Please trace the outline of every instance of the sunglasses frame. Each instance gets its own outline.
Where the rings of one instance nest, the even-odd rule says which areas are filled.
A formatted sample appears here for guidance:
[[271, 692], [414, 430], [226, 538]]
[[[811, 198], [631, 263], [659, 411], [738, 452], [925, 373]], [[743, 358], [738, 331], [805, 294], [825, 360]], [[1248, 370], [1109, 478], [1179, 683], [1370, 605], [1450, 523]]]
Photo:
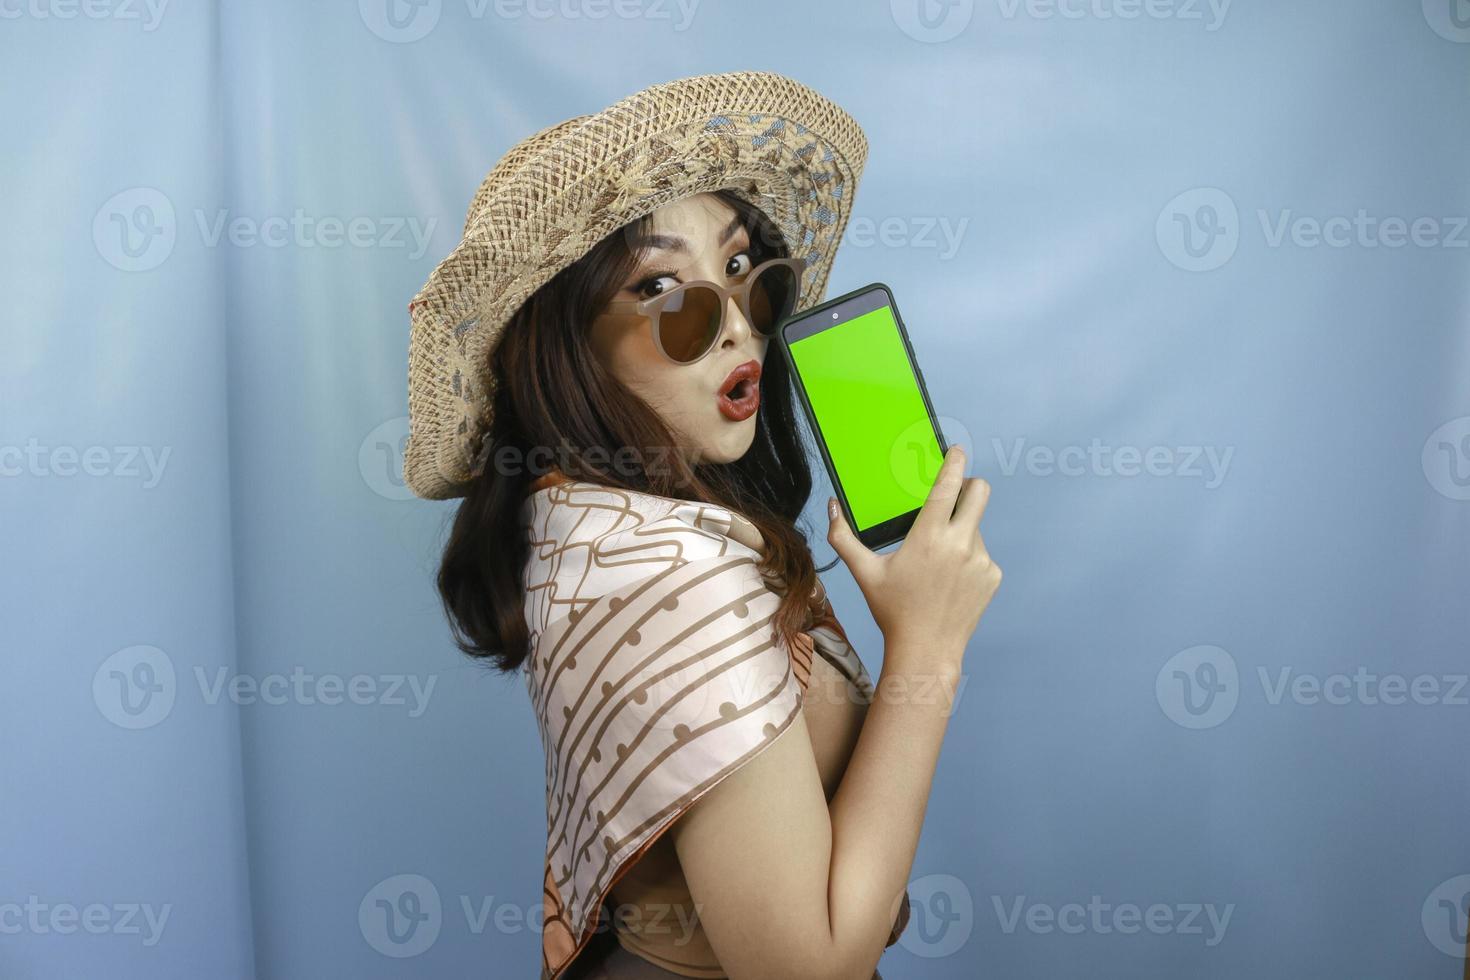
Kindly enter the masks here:
[[[697, 363], [717, 347], [725, 329], [729, 300], [735, 298], [741, 313], [751, 325], [753, 331], [771, 339], [779, 333], [780, 319], [771, 324], [770, 334], [755, 329], [749, 307], [750, 290], [765, 271], [774, 266], [784, 266], [792, 269], [795, 277], [795, 293], [791, 313], [795, 312], [800, 300], [803, 276], [809, 266], [805, 259], [798, 257], [774, 257], [761, 262], [752, 268], [741, 283], [727, 287], [705, 280], [692, 280], [660, 294], [641, 300], [615, 301], [607, 304], [604, 315], [641, 317], [649, 323], [655, 346], [663, 357], [672, 363], [682, 366]], [[676, 360], [664, 348], [660, 329], [662, 312], [669, 299], [692, 287], [700, 286], [713, 290], [720, 298], [718, 327], [710, 344], [702, 353], [690, 360]]]

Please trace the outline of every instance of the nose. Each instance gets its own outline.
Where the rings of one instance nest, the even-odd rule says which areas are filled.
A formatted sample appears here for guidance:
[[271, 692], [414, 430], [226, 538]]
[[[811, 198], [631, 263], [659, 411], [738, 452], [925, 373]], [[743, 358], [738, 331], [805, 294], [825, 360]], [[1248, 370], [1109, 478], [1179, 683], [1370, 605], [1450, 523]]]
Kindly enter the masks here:
[[751, 325], [745, 316], [736, 297], [732, 296], [727, 298], [721, 343], [722, 348], [737, 347], [745, 343], [753, 332]]

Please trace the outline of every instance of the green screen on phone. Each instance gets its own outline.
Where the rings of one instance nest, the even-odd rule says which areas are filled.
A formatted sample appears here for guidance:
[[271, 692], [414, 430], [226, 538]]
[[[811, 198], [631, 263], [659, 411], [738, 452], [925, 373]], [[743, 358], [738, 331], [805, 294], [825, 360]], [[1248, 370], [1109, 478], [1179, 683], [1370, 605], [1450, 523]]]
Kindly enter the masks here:
[[790, 343], [789, 349], [859, 532], [913, 511], [924, 503], [944, 457], [891, 307], [884, 305]]

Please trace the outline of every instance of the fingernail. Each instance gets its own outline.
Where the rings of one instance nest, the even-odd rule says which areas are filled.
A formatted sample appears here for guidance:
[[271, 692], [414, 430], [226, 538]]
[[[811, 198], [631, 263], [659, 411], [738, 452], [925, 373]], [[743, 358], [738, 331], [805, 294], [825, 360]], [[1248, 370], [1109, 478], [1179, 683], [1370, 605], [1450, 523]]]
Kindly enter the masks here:
[[838, 506], [835, 497], [829, 497], [828, 508], [829, 517], [835, 519], [838, 514]]

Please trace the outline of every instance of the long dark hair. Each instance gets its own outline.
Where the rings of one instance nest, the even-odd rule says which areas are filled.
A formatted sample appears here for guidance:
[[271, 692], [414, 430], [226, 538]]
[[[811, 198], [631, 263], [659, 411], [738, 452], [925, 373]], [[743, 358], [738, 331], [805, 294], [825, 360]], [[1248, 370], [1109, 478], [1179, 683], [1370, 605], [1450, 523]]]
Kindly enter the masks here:
[[[597, 360], [589, 341], [589, 324], [635, 271], [643, 255], [627, 243], [651, 230], [647, 215], [614, 232], [530, 296], [508, 324], [490, 363], [499, 380], [487, 442], [489, 458], [458, 506], [436, 581], [457, 646], [470, 657], [487, 658], [503, 674], [518, 669], [530, 653], [523, 576], [529, 553], [529, 533], [520, 516], [529, 485], [547, 469], [556, 468], [573, 478], [616, 488], [711, 503], [741, 513], [761, 531], [766, 547], [758, 568], [772, 576], [781, 599], [773, 625], [786, 639], [809, 626], [817, 580], [810, 547], [796, 524], [813, 488], [809, 455], [800, 437], [789, 370], [773, 343], [768, 348], [760, 381], [761, 399], [754, 442], [741, 458], [731, 463], [686, 462], [678, 452], [657, 452], [677, 443], [659, 414], [618, 380]], [[741, 216], [749, 233], [753, 262], [790, 255], [780, 229], [759, 209], [727, 190], [713, 194]], [[496, 456], [516, 463], [499, 466]]]

